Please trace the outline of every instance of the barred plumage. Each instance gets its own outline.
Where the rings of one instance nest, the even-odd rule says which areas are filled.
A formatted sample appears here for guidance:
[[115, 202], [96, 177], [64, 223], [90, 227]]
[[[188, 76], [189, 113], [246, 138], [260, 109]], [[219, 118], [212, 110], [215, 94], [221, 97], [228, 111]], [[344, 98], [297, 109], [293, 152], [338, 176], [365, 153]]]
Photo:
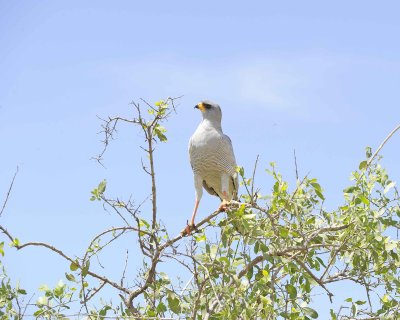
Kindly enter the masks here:
[[208, 193], [218, 196], [225, 203], [237, 197], [238, 185], [238, 180], [236, 170], [236, 162], [231, 141], [229, 137], [222, 132], [221, 122], [222, 116], [221, 110], [218, 104], [205, 100], [195, 106], [202, 112], [203, 119], [189, 141], [189, 156], [194, 175], [196, 198], [195, 206], [190, 225], [194, 226], [194, 220], [199, 202], [202, 196], [202, 188], [204, 187]]

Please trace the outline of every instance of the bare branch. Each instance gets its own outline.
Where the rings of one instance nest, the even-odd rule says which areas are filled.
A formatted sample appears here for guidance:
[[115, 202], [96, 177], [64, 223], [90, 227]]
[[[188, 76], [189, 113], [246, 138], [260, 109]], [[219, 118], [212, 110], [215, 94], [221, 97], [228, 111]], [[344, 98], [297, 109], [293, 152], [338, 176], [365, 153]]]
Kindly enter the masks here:
[[295, 257], [294, 256], [294, 260], [310, 275], [327, 293], [331, 303], [332, 303], [332, 299], [333, 295], [327, 288], [323, 282], [306, 266], [304, 262], [299, 259]]
[[376, 151], [374, 153], [368, 160], [367, 162], [367, 166], [369, 166], [377, 155], [378, 155], [380, 151], [390, 138], [394, 135], [396, 131], [400, 129], [400, 123], [399, 125], [395, 127], [383, 141]]
[[252, 177], [251, 186], [251, 201], [252, 203], [257, 201], [257, 197], [254, 193], [254, 188], [255, 176], [257, 168], [258, 161], [259, 159], [259, 155], [257, 155], [256, 160], [254, 166]]
[[123, 286], [124, 286], [124, 283], [126, 272], [127, 267], [128, 263], [129, 253], [127, 249], [126, 251], [126, 256], [125, 261], [124, 268], [120, 282], [120, 285]]
[[19, 170], [19, 169], [18, 165], [17, 167], [11, 182], [7, 193], [6, 196], [5, 200], [4, 200], [2, 208], [0, 212], [0, 218], [3, 213], [7, 204], [9, 198], [11, 193], [16, 176]]
[[[180, 234], [161, 245], [157, 248], [154, 249], [154, 254], [152, 258], [150, 270], [149, 268], [146, 279], [143, 285], [134, 291], [130, 292], [129, 296], [126, 301], [126, 306], [132, 306], [133, 300], [145, 291], [149, 287], [153, 280], [155, 273], [156, 266], [160, 260], [159, 260], [162, 253], [166, 248], [170, 247], [185, 236], [184, 229]], [[197, 224], [198, 228], [205, 224], [222, 212], [220, 211], [216, 211], [205, 218]]]
[[[71, 263], [74, 263], [81, 271], [84, 267], [83, 265], [79, 264], [79, 262], [66, 255], [63, 251], [53, 246], [46, 243], [40, 242], [28, 242], [23, 244], [17, 245], [13, 244], [18, 251], [24, 248], [32, 246], [35, 247], [43, 247], [59, 255]], [[89, 270], [87, 274], [102, 281], [123, 292], [127, 293], [131, 292], [129, 290], [108, 279], [107, 277], [99, 275]], [[11, 236], [11, 235], [4, 227], [0, 226], [0, 230], [14, 243], [15, 238]]]
[[296, 179], [298, 182], [299, 178], [298, 170], [297, 161], [296, 152], [294, 148], [293, 153], [294, 151], [294, 159], [295, 169]]
[[85, 297], [81, 303], [86, 305], [86, 303], [94, 297], [107, 283], [105, 282], [101, 282], [99, 286], [100, 287], [95, 288], [92, 292], [88, 292], [91, 294], [89, 296]]

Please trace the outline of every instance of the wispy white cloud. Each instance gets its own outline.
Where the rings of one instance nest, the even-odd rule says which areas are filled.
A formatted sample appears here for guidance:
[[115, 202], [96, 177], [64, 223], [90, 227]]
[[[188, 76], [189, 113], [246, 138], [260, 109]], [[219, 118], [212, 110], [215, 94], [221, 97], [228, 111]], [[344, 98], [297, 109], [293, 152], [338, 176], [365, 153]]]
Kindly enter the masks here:
[[223, 61], [181, 60], [173, 57], [165, 58], [156, 57], [138, 61], [125, 61], [107, 66], [107, 70], [131, 96], [136, 94], [146, 97], [175, 96], [183, 94], [193, 100], [208, 98], [238, 106], [280, 112], [290, 116], [312, 121], [336, 121], [338, 109], [347, 107], [340, 105], [340, 89], [346, 79], [342, 79], [342, 73], [354, 63], [353, 59], [334, 56], [321, 53], [313, 53], [294, 56], [278, 57], [243, 57], [239, 59]]

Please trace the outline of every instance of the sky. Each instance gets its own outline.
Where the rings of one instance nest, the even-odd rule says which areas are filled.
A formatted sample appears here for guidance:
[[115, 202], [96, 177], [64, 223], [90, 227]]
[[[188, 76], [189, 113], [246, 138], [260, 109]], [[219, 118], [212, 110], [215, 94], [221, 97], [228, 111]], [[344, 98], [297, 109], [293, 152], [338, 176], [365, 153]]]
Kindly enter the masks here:
[[[141, 135], [133, 128], [122, 126], [106, 154], [103, 167], [92, 160], [102, 149], [99, 117], [132, 115], [131, 101], [142, 98], [151, 103], [169, 97], [184, 96], [177, 101], [177, 112], [166, 125], [169, 143], [157, 146], [156, 164], [160, 217], [172, 235], [179, 232], [190, 217], [194, 201], [193, 179], [187, 152], [187, 144], [201, 117], [192, 107], [202, 99], [211, 99], [220, 104], [223, 112], [223, 129], [232, 139], [238, 164], [251, 173], [257, 154], [261, 157], [256, 181], [266, 195], [271, 188], [271, 181], [264, 171], [272, 160], [288, 181], [295, 182], [294, 149], [300, 176], [307, 174], [317, 178], [325, 191], [328, 209], [337, 207], [342, 202], [342, 189], [349, 185], [349, 175], [364, 158], [366, 145], [375, 149], [400, 120], [398, 85], [400, 80], [399, 2], [337, 1], [329, 3], [318, 1], [279, 2], [275, 1], [203, 1], [199, 2], [159, 1], [0, 1], [0, 203], [4, 199], [17, 166], [19, 171], [1, 224], [22, 241], [50, 242], [72, 256], [81, 255], [93, 235], [119, 222], [98, 203], [89, 201], [91, 191], [102, 179], [107, 179], [107, 191], [110, 196], [134, 199], [138, 204], [149, 195], [149, 183], [141, 170]], [[69, 266], [60, 258], [40, 249], [28, 249], [21, 253], [7, 248], [3, 262], [11, 278], [30, 291], [42, 284], [55, 285]], [[400, 180], [399, 158], [400, 136], [394, 136], [382, 151], [383, 163], [393, 180]], [[218, 199], [204, 195], [198, 213], [200, 219], [218, 207]], [[321, 298], [320, 316], [326, 312], [327, 298]], [[114, 248], [109, 254], [111, 261], [119, 248]], [[122, 263], [110, 267], [121, 271]], [[349, 289], [343, 288], [343, 297]]]

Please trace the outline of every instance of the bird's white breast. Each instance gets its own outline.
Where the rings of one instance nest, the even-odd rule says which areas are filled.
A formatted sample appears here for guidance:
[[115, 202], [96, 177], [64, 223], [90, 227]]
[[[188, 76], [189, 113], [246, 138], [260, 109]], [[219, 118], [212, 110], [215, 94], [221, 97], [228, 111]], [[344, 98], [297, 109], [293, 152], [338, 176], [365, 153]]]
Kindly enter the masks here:
[[205, 178], [218, 176], [219, 178], [222, 172], [231, 175], [235, 172], [234, 171], [235, 162], [230, 148], [227, 144], [224, 135], [221, 131], [210, 126], [200, 124], [190, 140], [189, 147], [190, 160], [194, 173], [198, 174]]

